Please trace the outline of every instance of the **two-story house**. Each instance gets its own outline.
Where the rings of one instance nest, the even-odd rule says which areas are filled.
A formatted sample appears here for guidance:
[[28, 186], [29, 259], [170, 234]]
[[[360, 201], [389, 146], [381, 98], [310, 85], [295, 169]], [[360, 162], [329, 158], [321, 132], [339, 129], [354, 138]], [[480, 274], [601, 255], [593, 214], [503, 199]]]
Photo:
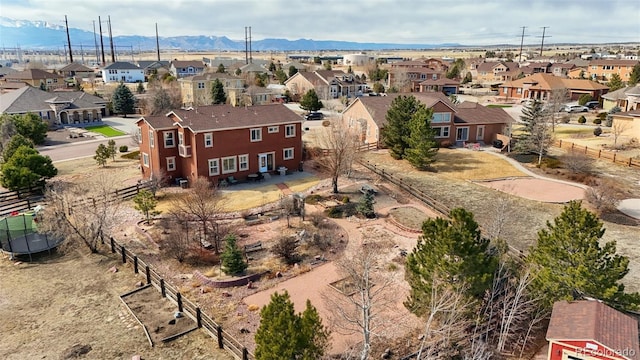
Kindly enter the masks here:
[[40, 69], [29, 69], [25, 70], [6, 74], [4, 78], [7, 82], [20, 83], [25, 83], [34, 87], [42, 88], [48, 91], [56, 90], [65, 86], [64, 79], [61, 75]]
[[142, 61], [137, 61], [137, 65], [143, 70], [146, 77], [154, 75], [159, 78], [163, 75], [170, 72], [170, 65], [169, 61], [165, 61], [161, 60], [162, 61], [152, 60], [140, 60]]
[[72, 78], [87, 78], [95, 75], [95, 70], [81, 64], [73, 62], [63, 67], [58, 72], [65, 77]]
[[608, 92], [608, 87], [591, 80], [581, 79], [570, 79], [557, 77], [551, 74], [537, 73], [521, 79], [506, 82], [499, 87], [499, 97], [506, 99], [520, 100], [527, 99], [535, 99], [545, 101], [549, 99], [554, 90], [568, 89], [570, 100], [578, 100], [581, 95], [586, 94], [591, 95], [593, 99], [598, 99], [604, 94]]
[[202, 74], [206, 67], [202, 61], [195, 61], [173, 60], [170, 64], [170, 71], [175, 78], [180, 78]]
[[145, 82], [144, 70], [135, 64], [127, 62], [115, 62], [106, 66], [101, 70], [102, 74], [102, 79], [104, 83], [117, 83], [121, 82], [128, 83]]
[[180, 87], [183, 105], [186, 107], [208, 105], [212, 104], [211, 91], [213, 82], [217, 79], [223, 84], [224, 90], [230, 103], [236, 106], [240, 101], [245, 86], [245, 82], [243, 78], [225, 73], [212, 73], [208, 72], [203, 74], [178, 79], [178, 83]]
[[215, 184], [230, 176], [240, 180], [246, 179], [249, 174], [275, 172], [281, 167], [297, 169], [302, 160], [302, 118], [282, 104], [272, 104], [259, 106], [235, 107], [228, 105], [217, 105], [203, 106], [190, 110], [175, 110], [164, 116], [145, 116], [137, 121], [139, 132], [142, 174], [145, 179], [163, 173], [171, 179], [183, 178], [192, 180], [199, 177], [205, 177]]
[[298, 72], [284, 82], [285, 85], [292, 95], [303, 95], [311, 89], [314, 89], [320, 99], [325, 100], [337, 98], [341, 96], [351, 97], [355, 97], [362, 94], [366, 89], [366, 83], [356, 79], [354, 74], [347, 73], [339, 70], [318, 70], [313, 72]]
[[[387, 83], [389, 87], [393, 87], [401, 91], [420, 92], [422, 88], [420, 83], [426, 81], [436, 81], [445, 78], [446, 72], [448, 68], [448, 64], [441, 60], [432, 58], [428, 59], [401, 61], [392, 64], [388, 74]], [[423, 89], [428, 89], [428, 86]]]
[[613, 74], [617, 74], [623, 82], [628, 82], [634, 66], [640, 63], [638, 60], [633, 60], [611, 59], [609, 60], [601, 59], [590, 61], [587, 67], [587, 76], [594, 80], [609, 81]]
[[502, 108], [488, 108], [475, 103], [464, 102], [456, 106], [443, 93], [412, 93], [410, 94], [391, 94], [381, 97], [360, 97], [350, 104], [342, 113], [342, 120], [347, 127], [356, 129], [362, 143], [382, 145], [381, 132], [386, 124], [386, 115], [394, 99], [400, 96], [413, 96], [427, 107], [433, 109], [433, 117], [431, 121], [431, 126], [434, 130], [436, 139], [439, 143], [446, 145], [462, 145], [467, 142], [476, 143], [492, 143], [499, 134], [507, 136], [510, 132], [510, 127], [513, 120]]
[[473, 78], [476, 81], [483, 84], [497, 84], [509, 81], [516, 77], [518, 74], [519, 65], [514, 62], [505, 62], [501, 61], [497, 62], [491, 62], [487, 61], [477, 65], [476, 71], [477, 75]]

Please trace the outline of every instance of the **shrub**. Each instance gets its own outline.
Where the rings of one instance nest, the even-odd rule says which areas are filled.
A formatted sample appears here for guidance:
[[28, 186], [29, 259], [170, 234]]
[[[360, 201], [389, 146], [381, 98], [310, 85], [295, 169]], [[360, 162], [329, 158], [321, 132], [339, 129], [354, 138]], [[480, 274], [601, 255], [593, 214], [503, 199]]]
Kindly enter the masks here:
[[587, 123], [586, 122], [586, 119], [584, 115], [582, 115], [578, 118], [577, 122], [578, 120], [578, 123], [583, 124]]
[[442, 148], [450, 148], [452, 146], [452, 142], [448, 140], [447, 140], [440, 142], [440, 143], [439, 147]]
[[350, 202], [350, 201], [349, 197], [345, 195], [346, 196], [343, 196], [341, 200], [343, 204], [344, 202], [345, 204]]
[[602, 120], [598, 118], [595, 118], [593, 121], [594, 124], [599, 125], [602, 123]]
[[317, 194], [313, 194], [308, 196], [305, 198], [305, 203], [312, 205], [314, 205], [321, 201], [323, 198], [321, 195]]
[[343, 210], [339, 206], [335, 206], [330, 208], [327, 210], [327, 215], [331, 218], [341, 218], [343, 214]]
[[275, 255], [283, 259], [286, 263], [290, 265], [299, 262], [299, 256], [297, 250], [298, 245], [296, 241], [295, 237], [288, 236], [284, 236], [279, 238], [273, 246], [271, 250]]
[[570, 121], [570, 116], [566, 115], [565, 115], [561, 117], [560, 122], [565, 123], [563, 124], [568, 124]]
[[122, 153], [124, 153], [128, 151], [128, 147], [127, 145], [123, 145], [119, 147], [119, 151]]
[[584, 94], [580, 96], [578, 100], [578, 104], [583, 106], [588, 102], [593, 100], [592, 96], [589, 94]]
[[597, 118], [603, 121], [607, 118], [608, 113], [606, 112], [600, 112], [597, 116]]
[[604, 125], [608, 127], [611, 127], [613, 122], [613, 118], [611, 116], [607, 116], [605, 120]]
[[591, 174], [593, 170], [593, 160], [584, 154], [576, 152], [571, 152], [561, 157], [565, 168], [569, 170], [575, 174]]
[[602, 134], [602, 130], [600, 126], [599, 126], [594, 129], [593, 134], [596, 136], [600, 136]]
[[324, 216], [318, 213], [314, 213], [308, 216], [308, 217], [310, 221], [313, 225], [314, 227], [319, 228], [323, 227], [325, 218]]
[[560, 160], [555, 158], [545, 157], [547, 158], [543, 158], [541, 163], [539, 167], [542, 168], [555, 169], [560, 168], [562, 164]]

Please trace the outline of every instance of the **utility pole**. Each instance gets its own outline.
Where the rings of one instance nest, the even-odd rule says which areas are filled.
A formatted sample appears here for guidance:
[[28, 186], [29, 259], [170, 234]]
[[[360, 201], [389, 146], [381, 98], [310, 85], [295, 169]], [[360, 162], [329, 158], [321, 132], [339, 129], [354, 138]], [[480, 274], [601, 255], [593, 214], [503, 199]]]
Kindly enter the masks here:
[[249, 27], [249, 62], [251, 65], [252, 61], [252, 44], [251, 31], [251, 27]]
[[95, 24], [95, 20], [93, 20], [93, 25], [94, 41], [96, 60], [96, 64], [100, 63], [100, 58], [98, 45], [97, 40]]
[[99, 23], [100, 39], [101, 49], [102, 61], [101, 63], [103, 67], [106, 63], [105, 57], [104, 46], [103, 35], [102, 28], [101, 24], [102, 24], [100, 16], [99, 17]]
[[112, 31], [110, 19], [110, 14], [108, 17], [108, 28], [110, 41], [111, 55], [112, 59], [112, 63], [115, 63], [116, 61], [115, 57], [115, 53], [113, 41]]
[[248, 38], [247, 33], [248, 29], [245, 25], [245, 64], [247, 64], [249, 63], [248, 56]]
[[81, 59], [82, 64], [85, 64], [84, 55], [83, 45], [81, 44], [80, 43], [81, 53], [81, 57], [82, 61]]
[[519, 62], [523, 61], [522, 60], [522, 58], [523, 42], [524, 36], [526, 27], [524, 25], [522, 28], [521, 44], [520, 45]]
[[543, 32], [541, 38], [542, 38], [541, 41], [540, 56], [542, 56], [543, 52], [544, 41], [545, 37], [545, 32], [547, 28], [550, 28], [547, 26], [543, 27], [542, 26]]
[[158, 63], [160, 60], [160, 50], [159, 43], [158, 28], [157, 23], [155, 24], [156, 30], [156, 40], [157, 58]]
[[73, 58], [71, 44], [70, 40], [69, 29], [68, 24], [67, 17], [65, 14], [65, 19], [66, 31], [68, 47], [69, 49], [69, 53], [70, 63], [73, 63]]

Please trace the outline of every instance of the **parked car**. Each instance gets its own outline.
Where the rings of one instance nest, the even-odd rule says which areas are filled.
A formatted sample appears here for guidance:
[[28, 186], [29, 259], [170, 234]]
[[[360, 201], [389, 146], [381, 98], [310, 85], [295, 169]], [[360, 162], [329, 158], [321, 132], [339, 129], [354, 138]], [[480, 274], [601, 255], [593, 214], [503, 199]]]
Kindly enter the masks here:
[[595, 109], [599, 107], [600, 105], [598, 101], [590, 101], [585, 103], [585, 106], [590, 109]]
[[587, 112], [589, 111], [589, 108], [585, 106], [577, 105], [566, 105], [560, 110], [562, 111], [570, 113]]
[[319, 112], [312, 112], [310, 113], [305, 115], [304, 119], [308, 121], [311, 120], [320, 120], [324, 119], [324, 114]]

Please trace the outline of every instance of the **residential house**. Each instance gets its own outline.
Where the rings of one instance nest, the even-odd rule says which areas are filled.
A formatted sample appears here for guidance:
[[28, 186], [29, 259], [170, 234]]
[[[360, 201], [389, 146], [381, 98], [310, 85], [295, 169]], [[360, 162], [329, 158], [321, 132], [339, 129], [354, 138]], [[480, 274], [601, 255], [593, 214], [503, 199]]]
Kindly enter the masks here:
[[106, 66], [101, 70], [102, 74], [102, 79], [104, 83], [119, 83], [121, 82], [128, 83], [145, 82], [144, 70], [135, 64], [128, 62], [115, 62]]
[[170, 71], [175, 78], [180, 78], [202, 74], [206, 67], [202, 61], [189, 61], [173, 60], [170, 64]]
[[610, 81], [612, 74], [617, 74], [623, 82], [628, 82], [634, 66], [640, 63], [638, 60], [627, 60], [615, 59], [607, 60], [599, 59], [590, 61], [587, 70], [587, 76], [593, 80]]
[[640, 108], [640, 84], [633, 86], [628, 86], [608, 93], [602, 96], [603, 100], [602, 109], [608, 111], [617, 106], [624, 112]]
[[636, 109], [612, 114], [613, 122], [613, 128], [619, 129], [620, 132], [619, 135], [627, 140], [636, 139], [640, 139], [640, 106], [636, 105]]
[[30, 86], [24, 82], [12, 82], [0, 81], [0, 94], [8, 93], [21, 88], [25, 87]]
[[420, 83], [427, 80], [433, 81], [445, 78], [447, 70], [449, 65], [440, 59], [431, 59], [413, 60], [401, 61], [391, 64], [391, 68], [389, 69], [387, 83], [389, 87], [393, 87], [401, 91], [420, 92], [421, 88]]
[[42, 87], [49, 91], [65, 87], [64, 79], [61, 75], [40, 69], [29, 69], [21, 71], [5, 74], [4, 79], [9, 82], [25, 83], [34, 87]]
[[26, 86], [12, 92], [0, 95], [0, 113], [5, 114], [23, 114], [30, 113], [37, 114], [51, 126], [96, 122], [102, 121], [102, 117], [108, 115], [107, 101], [101, 98], [86, 93], [81, 91], [47, 92], [31, 86]]
[[170, 61], [161, 61], [153, 60], [151, 61], [137, 61], [137, 65], [143, 70], [146, 78], [153, 75], [160, 77], [165, 74], [170, 73]]
[[211, 91], [213, 82], [217, 79], [223, 84], [224, 90], [227, 97], [232, 104], [237, 105], [240, 101], [245, 85], [245, 79], [225, 73], [218, 73], [208, 72], [203, 74], [178, 79], [182, 97], [182, 102], [185, 107], [208, 105], [212, 104]]
[[549, 68], [548, 72], [558, 77], [569, 77], [569, 72], [577, 67], [574, 64], [570, 63], [553, 63]]
[[248, 82], [252, 81], [255, 77], [257, 75], [261, 74], [266, 73], [270, 76], [272, 75], [270, 71], [268, 71], [266, 65], [262, 65], [257, 63], [250, 63], [240, 66], [239, 68], [242, 76], [244, 76]]
[[366, 83], [356, 79], [354, 74], [350, 74], [339, 70], [319, 70], [312, 72], [299, 72], [285, 81], [285, 85], [292, 95], [297, 95], [301, 96], [311, 89], [314, 89], [320, 99], [323, 100], [334, 99], [342, 96], [351, 97], [355, 97], [361, 95], [366, 89]]
[[381, 132], [386, 123], [386, 115], [394, 99], [400, 96], [413, 96], [434, 112], [431, 124], [436, 133], [436, 140], [440, 143], [446, 145], [463, 145], [467, 143], [492, 143], [499, 135], [510, 135], [510, 126], [513, 120], [502, 108], [487, 108], [478, 104], [464, 102], [456, 106], [443, 93], [412, 93], [410, 94], [391, 94], [381, 97], [359, 97], [342, 112], [342, 120], [347, 127], [356, 129], [362, 143], [381, 145]]
[[76, 78], [80, 79], [95, 76], [95, 70], [79, 63], [74, 62], [67, 65], [61, 68], [58, 72], [63, 76], [69, 78]]
[[559, 301], [554, 304], [546, 336], [549, 343], [547, 359], [552, 360], [635, 360], [640, 359], [640, 352], [638, 336], [638, 321], [633, 317], [616, 310], [599, 301], [593, 300], [571, 301], [573, 302]]
[[4, 66], [0, 66], [0, 79], [4, 80], [4, 79], [7, 74], [15, 73], [18, 71], [14, 69], [13, 68]]
[[478, 64], [475, 70], [477, 74], [476, 77], [472, 75], [475, 82], [482, 84], [500, 84], [506, 81], [509, 81], [515, 78], [519, 75], [519, 65], [515, 62], [505, 62], [501, 61], [497, 62], [491, 62], [485, 61], [485, 62]]
[[430, 79], [425, 80], [419, 83], [419, 92], [441, 92], [447, 95], [457, 94], [460, 84], [459, 80], [449, 79], [445, 77], [436, 80]]
[[204, 106], [189, 110], [175, 110], [164, 116], [146, 116], [137, 121], [140, 137], [141, 168], [144, 179], [163, 171], [170, 179], [182, 178], [192, 180], [199, 177], [205, 177], [216, 184], [230, 176], [240, 180], [248, 179], [248, 174], [277, 172], [279, 168], [297, 169], [302, 160], [302, 118], [282, 104], [274, 104], [259, 106], [235, 107], [228, 104]]
[[591, 95], [593, 99], [598, 99], [608, 91], [608, 87], [590, 80], [561, 78], [550, 74], [537, 73], [521, 79], [506, 82], [499, 87], [499, 97], [509, 100], [535, 99], [545, 101], [549, 99], [553, 90], [567, 89], [571, 100], [577, 100], [581, 95], [586, 94]]
[[552, 64], [549, 62], [529, 62], [527, 65], [519, 67], [519, 71], [520, 73], [525, 75], [529, 75], [537, 73], [546, 73], [550, 72], [550, 69]]
[[231, 102], [231, 104], [235, 106], [256, 105], [263, 105], [268, 104], [274, 102], [275, 97], [276, 99], [277, 92], [267, 88], [254, 85], [249, 85], [241, 95], [241, 102], [237, 103]]

